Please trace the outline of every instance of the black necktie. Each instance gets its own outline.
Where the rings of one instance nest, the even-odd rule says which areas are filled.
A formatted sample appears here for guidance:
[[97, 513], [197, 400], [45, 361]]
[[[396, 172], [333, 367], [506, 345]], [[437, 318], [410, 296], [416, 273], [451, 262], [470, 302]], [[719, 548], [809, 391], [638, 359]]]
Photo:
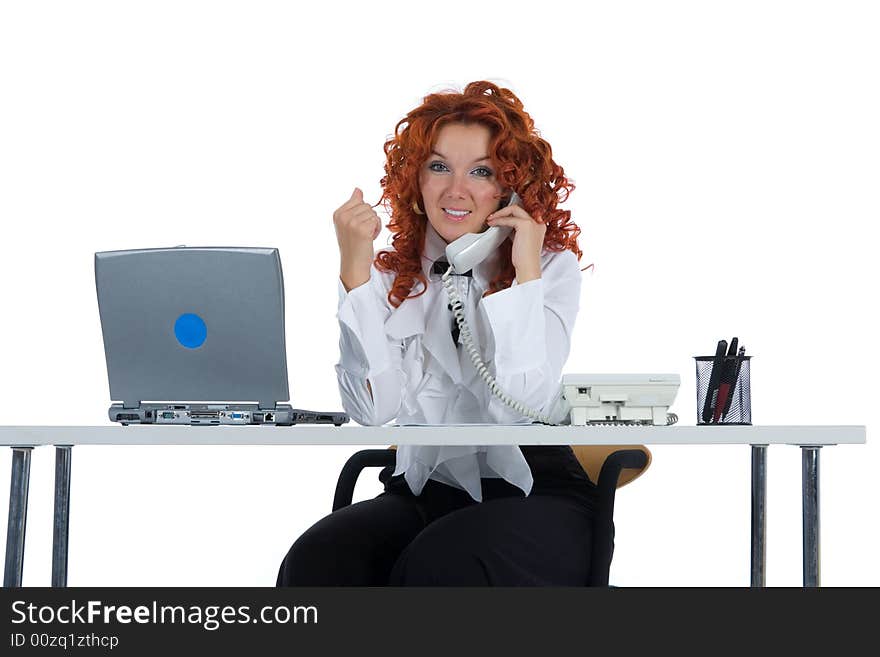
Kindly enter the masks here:
[[[434, 262], [432, 268], [432, 273], [437, 274], [441, 276], [446, 273], [450, 265], [447, 260], [441, 259]], [[453, 315], [453, 318], [451, 332], [453, 344], [457, 347], [458, 345], [460, 330], [458, 325]], [[472, 272], [469, 271], [461, 275], [467, 277], [472, 277]], [[451, 313], [452, 309], [451, 304], [446, 305]]]
[[[432, 273], [442, 276], [449, 268], [449, 263], [445, 259], [441, 259], [434, 262], [432, 268]], [[464, 276], [468, 277], [472, 277], [472, 270], [460, 275]], [[458, 275], [460, 274], [450, 274], [453, 275]]]

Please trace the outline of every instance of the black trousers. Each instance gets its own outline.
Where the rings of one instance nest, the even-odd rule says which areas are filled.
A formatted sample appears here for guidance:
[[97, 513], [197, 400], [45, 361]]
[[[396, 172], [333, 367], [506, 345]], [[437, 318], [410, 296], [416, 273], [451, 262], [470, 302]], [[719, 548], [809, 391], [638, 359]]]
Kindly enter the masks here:
[[524, 455], [531, 468], [535, 484], [527, 497], [520, 489], [502, 479], [482, 479], [483, 502], [475, 502], [466, 491], [429, 479], [419, 496], [413, 495], [402, 475], [392, 477], [393, 468], [384, 468], [379, 477], [385, 485], [384, 492], [374, 498], [343, 507], [320, 520], [295, 541], [280, 566], [276, 586], [585, 586], [589, 577], [592, 524], [594, 513], [595, 489], [569, 446], [521, 446]]

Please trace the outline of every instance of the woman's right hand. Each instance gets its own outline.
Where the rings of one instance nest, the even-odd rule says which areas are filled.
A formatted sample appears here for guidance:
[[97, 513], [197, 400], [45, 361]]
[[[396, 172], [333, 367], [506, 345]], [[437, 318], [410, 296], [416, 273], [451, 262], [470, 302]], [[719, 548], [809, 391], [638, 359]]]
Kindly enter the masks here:
[[370, 277], [370, 269], [374, 257], [373, 242], [381, 230], [381, 222], [378, 215], [369, 204], [363, 201], [363, 192], [356, 187], [351, 197], [333, 213], [333, 217], [340, 253], [340, 278], [347, 291], [366, 283]]

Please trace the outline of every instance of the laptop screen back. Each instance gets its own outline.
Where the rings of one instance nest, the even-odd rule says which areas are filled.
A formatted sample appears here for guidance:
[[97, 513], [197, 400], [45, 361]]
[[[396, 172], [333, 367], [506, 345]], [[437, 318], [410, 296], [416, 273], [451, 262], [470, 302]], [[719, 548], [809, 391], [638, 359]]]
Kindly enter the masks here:
[[224, 401], [255, 402], [269, 406], [289, 399], [285, 343], [283, 278], [278, 250], [269, 248], [199, 247], [170, 248], [100, 252], [95, 254], [95, 276], [111, 399], [132, 408], [145, 401]]

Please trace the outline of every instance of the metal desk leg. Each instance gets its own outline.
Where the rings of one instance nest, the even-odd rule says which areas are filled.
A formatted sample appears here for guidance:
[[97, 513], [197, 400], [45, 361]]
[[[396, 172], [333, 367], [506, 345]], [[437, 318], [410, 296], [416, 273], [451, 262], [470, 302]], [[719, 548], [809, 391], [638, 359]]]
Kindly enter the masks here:
[[802, 452], [802, 487], [803, 509], [803, 587], [820, 587], [819, 526], [819, 450], [822, 446], [801, 446]]
[[4, 587], [20, 587], [22, 580], [29, 482], [31, 447], [16, 446], [12, 448], [13, 452], [6, 549], [4, 579]]
[[71, 463], [72, 446], [56, 446], [54, 511], [52, 568], [51, 583], [52, 587], [67, 587], [68, 548]]
[[765, 587], [766, 555], [765, 545], [766, 527], [766, 445], [752, 445], [751, 476], [752, 474], [751, 489], [751, 587]]

